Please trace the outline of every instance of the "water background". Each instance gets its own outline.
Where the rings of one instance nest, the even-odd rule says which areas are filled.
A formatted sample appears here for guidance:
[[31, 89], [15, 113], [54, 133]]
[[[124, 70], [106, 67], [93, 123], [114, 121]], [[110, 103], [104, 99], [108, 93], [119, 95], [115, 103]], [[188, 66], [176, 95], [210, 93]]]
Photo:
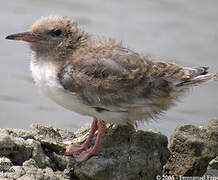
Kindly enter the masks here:
[[[77, 20], [82, 28], [91, 34], [98, 37], [111, 37], [118, 40], [122, 40], [123, 44], [136, 51], [160, 60], [176, 62], [181, 65], [194, 67], [204, 65], [209, 66], [211, 72], [218, 72], [218, 1], [192, 0], [187, 1], [179, 0], [109, 0], [105, 1], [101, 0], [84, 0], [80, 1], [66, 0], [21, 0], [17, 1], [13, 0], [8, 0], [1, 3], [0, 10], [0, 116], [0, 128], [20, 128], [27, 129], [33, 123], [38, 123], [44, 125], [51, 125], [56, 127], [68, 129], [73, 131], [85, 124], [91, 122], [93, 118], [78, 115], [59, 106], [40, 93], [33, 83], [29, 67], [29, 50], [25, 42], [8, 41], [4, 39], [6, 35], [14, 33], [26, 31], [33, 22], [40, 17], [52, 14], [66, 16]], [[172, 133], [176, 126], [185, 124], [202, 125], [208, 123], [211, 118], [218, 117], [218, 82], [213, 82], [194, 88], [178, 104], [167, 112], [164, 117], [152, 123], [141, 125], [138, 127], [145, 130], [152, 128], [160, 131], [169, 137]]]

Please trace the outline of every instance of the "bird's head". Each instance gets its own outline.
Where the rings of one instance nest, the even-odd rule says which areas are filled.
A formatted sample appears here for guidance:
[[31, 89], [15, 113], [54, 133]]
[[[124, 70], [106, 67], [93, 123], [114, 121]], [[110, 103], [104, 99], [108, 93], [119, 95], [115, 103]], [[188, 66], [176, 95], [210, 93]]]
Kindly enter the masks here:
[[47, 16], [49, 17], [45, 17], [41, 18], [34, 23], [31, 27], [29, 31], [21, 33], [13, 34], [6, 37], [6, 39], [16, 40], [20, 40], [25, 41], [30, 43], [33, 50], [35, 50], [38, 48], [42, 49], [42, 47], [48, 49], [45, 47], [49, 47], [49, 49], [57, 50], [62, 48], [67, 49], [75, 49], [81, 47], [87, 39], [88, 35], [83, 31], [77, 27], [77, 23], [76, 22], [64, 17], [52, 16]]

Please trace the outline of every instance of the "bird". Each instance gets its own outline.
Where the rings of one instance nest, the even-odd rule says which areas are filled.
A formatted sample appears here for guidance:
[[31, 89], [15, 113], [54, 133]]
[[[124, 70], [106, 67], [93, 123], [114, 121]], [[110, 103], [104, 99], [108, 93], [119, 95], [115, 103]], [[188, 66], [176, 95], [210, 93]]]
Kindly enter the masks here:
[[[122, 43], [110, 38], [100, 40], [90, 35], [80, 28], [76, 21], [66, 17], [49, 15], [51, 16], [42, 17], [35, 22], [27, 32], [13, 34], [6, 37], [5, 39], [27, 41], [31, 50], [30, 67], [35, 84], [42, 90], [42, 92], [58, 104], [69, 110], [76, 112], [82, 115], [94, 117], [87, 140], [82, 144], [67, 144], [65, 155], [69, 156], [74, 155], [77, 162], [82, 163], [98, 153], [98, 149], [106, 130], [106, 124], [133, 125], [139, 122], [145, 122], [157, 118], [164, 112], [174, 105], [188, 90], [191, 87], [216, 78], [217, 74], [208, 74], [208, 67], [202, 66], [194, 68], [180, 66], [172, 62], [155, 61], [126, 47]], [[97, 137], [93, 146], [92, 141], [96, 131], [98, 131]]]

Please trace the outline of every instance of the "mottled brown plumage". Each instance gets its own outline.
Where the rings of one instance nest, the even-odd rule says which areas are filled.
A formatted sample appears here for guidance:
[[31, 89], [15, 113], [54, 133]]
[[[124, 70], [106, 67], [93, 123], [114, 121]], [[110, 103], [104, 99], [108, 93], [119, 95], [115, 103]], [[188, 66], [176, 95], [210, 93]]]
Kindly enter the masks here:
[[[58, 77], [64, 88], [77, 93], [82, 97], [83, 102], [89, 106], [103, 108], [109, 111], [120, 111], [125, 112], [127, 122], [134, 123], [131, 121], [147, 119], [149, 117], [153, 118], [164, 110], [171, 106], [179, 96], [187, 87], [186, 85], [194, 84], [193, 78], [206, 73], [207, 68], [201, 67], [193, 69], [191, 68], [183, 68], [173, 63], [159, 62], [153, 62], [138, 54], [129, 49], [125, 48], [120, 44], [113, 41], [100, 42], [91, 40], [85, 47], [80, 49], [70, 57], [73, 57], [61, 70]], [[144, 106], [150, 106], [151, 110], [138, 113], [138, 118], [133, 111], [143, 109]], [[210, 80], [214, 75], [206, 77]], [[183, 86], [183, 88], [178, 87]]]
[[[129, 124], [133, 124], [137, 121], [145, 121], [154, 118], [166, 110], [192, 85], [198, 84], [214, 78], [216, 74], [207, 74], [208, 67], [189, 68], [187, 67], [181, 67], [173, 63], [167, 62], [154, 62], [147, 58], [123, 46], [122, 44], [110, 39], [103, 41], [96, 40], [80, 29], [74, 21], [65, 18], [53, 16], [40, 19], [31, 27], [29, 32], [11, 35], [6, 38], [8, 39], [23, 40], [29, 42], [32, 51], [31, 68], [35, 82], [49, 97], [59, 104], [66, 108], [84, 115], [92, 116], [94, 119], [89, 137], [84, 145], [71, 145], [67, 146], [67, 156], [77, 152], [81, 153], [76, 160], [80, 162], [84, 161], [97, 152], [97, 148], [105, 131], [105, 123]], [[90, 148], [92, 139], [98, 127], [99, 133], [95, 146]]]

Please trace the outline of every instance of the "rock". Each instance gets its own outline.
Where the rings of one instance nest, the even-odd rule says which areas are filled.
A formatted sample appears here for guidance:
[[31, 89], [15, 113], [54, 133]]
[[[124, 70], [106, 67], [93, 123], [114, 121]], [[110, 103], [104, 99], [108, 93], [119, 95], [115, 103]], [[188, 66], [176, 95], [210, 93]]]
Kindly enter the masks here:
[[207, 176], [218, 177], [218, 155], [216, 158], [210, 161], [206, 172], [204, 175], [205, 176]]
[[218, 170], [218, 155], [216, 158], [211, 161], [210, 162], [208, 168], [209, 169], [214, 169]]
[[96, 156], [91, 157], [88, 161], [80, 164], [76, 163], [73, 157], [68, 157], [64, 155], [66, 142], [75, 142], [79, 143], [84, 141], [88, 135], [90, 126], [87, 126], [74, 133], [56, 128], [37, 125], [31, 125], [31, 131], [12, 129], [0, 129], [0, 155], [3, 156], [0, 160], [1, 164], [5, 166], [0, 168], [5, 172], [0, 174], [0, 179], [13, 179], [26, 180], [31, 179], [62, 180], [67, 179], [84, 180], [100, 180], [123, 179], [128, 180], [132, 179], [143, 180], [149, 180], [156, 179], [155, 177], [162, 174], [162, 169], [169, 156], [169, 152], [167, 148], [168, 141], [166, 136], [154, 131], [135, 131], [132, 127], [126, 126], [110, 126], [107, 130], [99, 149], [100, 153]]
[[171, 155], [169, 160], [166, 164], [164, 168], [164, 175], [185, 176], [196, 176], [200, 177], [203, 176], [207, 169], [209, 162], [217, 156], [218, 156], [218, 120], [212, 120], [207, 126], [201, 127], [196, 127], [192, 125], [188, 125], [177, 127], [175, 131], [171, 137], [170, 143], [170, 147]]
[[0, 172], [5, 172], [9, 171], [12, 165], [13, 165], [10, 159], [3, 157], [1, 158], [0, 159]]
[[166, 162], [169, 156], [169, 152], [167, 148], [168, 141], [166, 136], [164, 136], [158, 132], [146, 131], [136, 131], [130, 127], [122, 126], [116, 126], [108, 129], [106, 134], [103, 139], [100, 148], [100, 152], [98, 156], [94, 156], [81, 166], [74, 167], [75, 176], [82, 180], [102, 180], [103, 176], [105, 180], [110, 180], [114, 179], [119, 180], [131, 180], [129, 179], [145, 180], [150, 179], [148, 180], [156, 179], [155, 177], [162, 174], [162, 167]]
[[31, 153], [33, 148], [29, 142], [20, 137], [16, 137], [12, 135], [10, 135], [9, 131], [5, 130], [0, 130], [0, 156], [4, 156], [9, 158], [10, 159], [12, 163], [19, 164], [23, 164], [21, 163], [27, 160], [31, 157]]

